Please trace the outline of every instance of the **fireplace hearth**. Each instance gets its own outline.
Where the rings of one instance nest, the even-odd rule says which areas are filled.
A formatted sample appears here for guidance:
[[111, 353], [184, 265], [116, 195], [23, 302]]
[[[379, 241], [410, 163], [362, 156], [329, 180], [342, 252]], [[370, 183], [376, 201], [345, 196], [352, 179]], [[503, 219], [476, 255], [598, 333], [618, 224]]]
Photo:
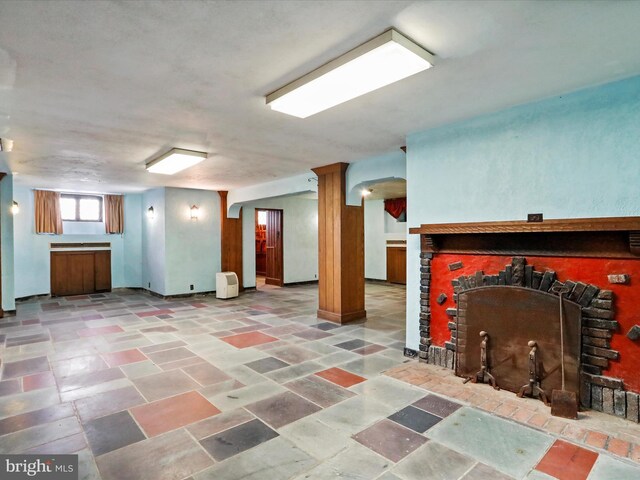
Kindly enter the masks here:
[[[609, 219], [552, 220], [536, 224], [524, 222], [491, 222], [487, 223], [423, 225], [410, 231], [421, 235], [420, 274], [420, 345], [419, 358], [423, 361], [449, 368], [462, 378], [476, 380], [484, 365], [500, 388], [517, 393], [529, 382], [531, 345], [535, 345], [536, 371], [540, 387], [549, 399], [552, 389], [561, 389], [559, 291], [564, 289], [564, 359], [567, 390], [577, 392], [582, 406], [639, 422], [640, 380], [636, 370], [640, 356], [640, 342], [631, 335], [639, 322], [640, 287], [633, 282], [640, 277], [639, 218]], [[487, 345], [484, 361], [481, 349], [483, 340]]]

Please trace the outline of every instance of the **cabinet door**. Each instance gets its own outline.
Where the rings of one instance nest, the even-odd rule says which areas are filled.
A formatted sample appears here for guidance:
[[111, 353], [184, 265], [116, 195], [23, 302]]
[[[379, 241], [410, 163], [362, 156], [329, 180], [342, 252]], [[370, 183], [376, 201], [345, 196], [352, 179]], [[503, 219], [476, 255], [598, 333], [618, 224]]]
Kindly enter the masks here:
[[406, 247], [387, 247], [387, 281], [391, 283], [406, 284]]
[[283, 225], [282, 210], [267, 210], [267, 217], [266, 244], [266, 276], [265, 283], [272, 285], [283, 286]]
[[51, 252], [51, 293], [58, 296], [86, 294], [95, 292], [95, 283], [94, 252]]
[[68, 287], [68, 280], [67, 280], [69, 268], [68, 264], [69, 262], [69, 257], [63, 252], [51, 252], [51, 294], [55, 296], [60, 296], [67, 295]]
[[95, 251], [94, 254], [95, 282], [95, 292], [111, 291], [111, 252], [107, 250], [102, 251]]

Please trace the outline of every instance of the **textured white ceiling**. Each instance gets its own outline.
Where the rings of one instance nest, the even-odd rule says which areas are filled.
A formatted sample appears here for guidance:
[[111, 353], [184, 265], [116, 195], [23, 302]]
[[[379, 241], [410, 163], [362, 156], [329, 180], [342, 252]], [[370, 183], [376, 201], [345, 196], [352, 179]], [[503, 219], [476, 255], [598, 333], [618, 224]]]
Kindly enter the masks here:
[[[0, 1], [0, 135], [15, 139], [14, 153], [1, 155], [22, 182], [41, 187], [94, 191], [134, 191], [161, 185], [215, 189], [229, 189], [301, 173], [313, 167], [341, 161], [349, 162], [399, 149], [406, 134], [519, 104], [640, 73], [640, 2], [551, 1], [445, 1], [441, 2], [373, 1], [102, 2], [28, 1]], [[437, 55], [437, 67], [304, 120], [270, 111], [263, 96], [376, 35], [392, 25]], [[145, 162], [172, 147], [209, 151], [208, 160], [174, 177], [147, 174]]]

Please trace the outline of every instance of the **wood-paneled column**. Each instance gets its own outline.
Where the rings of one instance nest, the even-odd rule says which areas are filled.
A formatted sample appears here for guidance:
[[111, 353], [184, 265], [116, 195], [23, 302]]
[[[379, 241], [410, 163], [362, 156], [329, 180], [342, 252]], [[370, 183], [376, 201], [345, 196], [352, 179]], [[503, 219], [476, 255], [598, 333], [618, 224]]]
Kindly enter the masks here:
[[238, 219], [228, 218], [227, 213], [227, 191], [219, 191], [221, 202], [221, 265], [222, 271], [229, 271], [237, 273], [239, 284], [239, 290], [244, 290], [243, 283], [243, 260], [242, 256], [243, 252], [242, 239], [242, 209]]
[[345, 176], [348, 163], [337, 163], [312, 169], [318, 177], [318, 222], [319, 244], [319, 304], [318, 317], [338, 323], [344, 323], [366, 317], [364, 289], [364, 215], [363, 206], [346, 206]]

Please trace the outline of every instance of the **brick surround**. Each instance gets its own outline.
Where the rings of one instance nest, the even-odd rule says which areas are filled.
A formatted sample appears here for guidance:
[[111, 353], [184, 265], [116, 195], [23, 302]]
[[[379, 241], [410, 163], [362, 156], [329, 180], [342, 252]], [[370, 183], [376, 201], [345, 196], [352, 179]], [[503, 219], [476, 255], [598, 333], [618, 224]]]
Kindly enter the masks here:
[[[580, 305], [582, 314], [581, 373], [581, 383], [580, 400], [583, 407], [600, 411], [636, 422], [640, 421], [639, 406], [640, 394], [625, 390], [623, 379], [603, 375], [611, 360], [618, 360], [620, 353], [611, 348], [610, 340], [619, 327], [613, 307], [613, 291], [600, 289], [597, 285], [584, 283], [577, 280], [559, 280], [554, 270], [536, 271], [533, 265], [527, 265], [525, 257], [513, 257], [511, 264], [495, 274], [486, 274], [481, 270], [472, 275], [462, 275], [452, 280], [455, 307], [445, 310], [450, 319], [447, 326], [452, 337], [441, 346], [433, 345], [431, 335], [431, 311], [430, 298], [432, 253], [422, 252], [420, 256], [420, 341], [418, 357], [421, 361], [451, 369], [455, 368], [455, 356], [457, 342], [465, 339], [465, 305], [459, 303], [457, 294], [479, 287], [504, 285], [528, 288], [553, 294], [552, 287], [565, 286], [570, 289], [566, 299]], [[462, 261], [448, 265], [451, 272], [461, 268]]]

